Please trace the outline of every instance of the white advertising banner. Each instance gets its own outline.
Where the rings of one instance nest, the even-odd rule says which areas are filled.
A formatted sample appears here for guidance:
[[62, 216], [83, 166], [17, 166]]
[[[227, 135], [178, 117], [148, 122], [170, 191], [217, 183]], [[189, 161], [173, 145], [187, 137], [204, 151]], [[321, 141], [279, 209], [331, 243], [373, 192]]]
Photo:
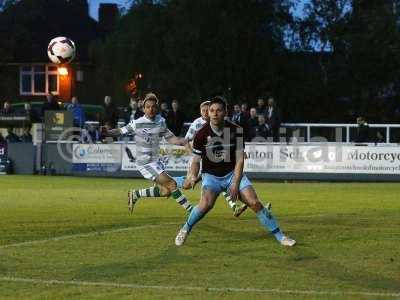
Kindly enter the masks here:
[[72, 164], [97, 164], [101, 163], [106, 164], [121, 164], [121, 144], [74, 144], [72, 154]]
[[246, 151], [247, 158], [245, 162], [245, 172], [278, 172], [309, 173], [333, 173], [378, 174], [387, 174], [400, 175], [400, 147], [392, 146], [358, 146], [338, 144], [304, 145], [279, 145], [257, 144], [246, 144]]
[[[188, 155], [185, 151], [185, 148], [181, 146], [163, 145], [160, 150], [160, 156], [166, 165], [166, 170], [175, 171], [186, 171], [190, 160], [192, 155]], [[136, 144], [123, 144], [122, 147], [122, 162], [121, 171], [127, 171], [138, 170], [135, 163], [136, 157]]]
[[[337, 144], [285, 145], [287, 144], [278, 145], [250, 143], [246, 145], [245, 171], [261, 173], [318, 173], [337, 174], [341, 173], [366, 174], [383, 174], [400, 175], [400, 147], [392, 146], [360, 146]], [[138, 170], [135, 163], [136, 157], [136, 144], [73, 144], [73, 164], [86, 164], [90, 166], [94, 164], [114, 164], [113, 171], [118, 164], [120, 170], [125, 171]], [[185, 148], [178, 146], [169, 146], [165, 145], [161, 147], [160, 154], [166, 164], [166, 171], [186, 171], [192, 156], [185, 153]]]

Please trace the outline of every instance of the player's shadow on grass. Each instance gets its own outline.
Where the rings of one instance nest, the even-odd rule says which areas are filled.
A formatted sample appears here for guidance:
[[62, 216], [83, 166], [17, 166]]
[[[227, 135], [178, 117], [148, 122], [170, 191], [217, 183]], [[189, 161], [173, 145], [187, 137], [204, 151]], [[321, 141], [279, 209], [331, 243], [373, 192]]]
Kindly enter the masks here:
[[258, 240], [265, 239], [268, 234], [266, 231], [262, 231], [261, 228], [255, 229], [253, 224], [246, 222], [245, 226], [249, 228], [246, 231], [238, 229], [243, 225], [239, 225], [233, 226], [232, 230], [228, 229], [222, 225], [212, 225], [209, 223], [204, 222], [204, 223], [199, 225], [195, 230], [201, 232], [206, 232], [208, 237], [208, 234], [224, 238], [225, 242], [241, 240], [242, 241], [253, 241]]
[[109, 281], [114, 281], [117, 277], [119, 282], [124, 282], [124, 278], [131, 280], [133, 276], [137, 277], [140, 273], [139, 282], [142, 278], [146, 278], [146, 273], [150, 274], [149, 276], [160, 271], [169, 269], [169, 265], [173, 265], [180, 261], [184, 260], [185, 262], [194, 264], [197, 261], [195, 256], [178, 254], [178, 248], [172, 243], [157, 255], [149, 256], [136, 256], [132, 255], [127, 257], [122, 258], [116, 263], [112, 263], [89, 267], [79, 269], [77, 273], [73, 278], [78, 280]]
[[370, 272], [371, 268], [369, 266], [369, 270], [362, 269], [359, 264], [356, 268], [349, 267], [332, 260], [322, 254], [318, 254], [312, 247], [305, 247], [301, 248], [295, 248], [296, 251], [287, 256], [283, 265], [290, 266], [290, 270], [296, 270], [300, 273], [308, 273], [318, 279], [322, 274], [324, 275], [320, 278], [322, 283], [325, 279], [330, 282], [335, 281], [339, 286], [338, 290], [346, 290], [344, 289], [380, 292], [385, 292], [398, 293], [400, 285], [400, 277], [396, 278], [390, 278], [378, 275], [380, 269], [376, 269], [376, 273]]

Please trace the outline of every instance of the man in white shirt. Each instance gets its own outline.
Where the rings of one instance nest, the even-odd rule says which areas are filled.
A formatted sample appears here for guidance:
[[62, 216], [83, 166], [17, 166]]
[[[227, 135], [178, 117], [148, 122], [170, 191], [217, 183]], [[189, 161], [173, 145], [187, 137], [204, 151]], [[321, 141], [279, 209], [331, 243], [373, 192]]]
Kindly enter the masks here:
[[128, 191], [128, 209], [132, 212], [135, 204], [140, 197], [171, 197], [189, 212], [192, 210], [193, 206], [180, 191], [177, 186], [175, 180], [166, 173], [164, 164], [159, 155], [160, 149], [160, 142], [163, 137], [169, 143], [176, 145], [187, 146], [188, 142], [186, 139], [177, 137], [167, 128], [165, 119], [158, 115], [158, 98], [154, 93], [148, 93], [143, 101], [144, 109], [144, 116], [130, 122], [125, 127], [108, 130], [103, 128], [103, 134], [107, 136], [117, 136], [129, 134], [134, 134], [136, 143], [136, 164], [138, 169], [144, 178], [154, 181], [157, 185], [149, 188], [141, 189], [133, 189]]

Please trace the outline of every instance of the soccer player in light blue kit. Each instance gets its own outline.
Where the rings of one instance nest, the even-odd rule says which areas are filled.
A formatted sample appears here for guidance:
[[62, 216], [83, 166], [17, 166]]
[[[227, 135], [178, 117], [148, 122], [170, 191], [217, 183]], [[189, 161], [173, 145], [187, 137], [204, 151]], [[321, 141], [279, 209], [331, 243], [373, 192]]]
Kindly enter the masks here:
[[222, 97], [216, 97], [210, 102], [209, 111], [210, 122], [200, 129], [194, 138], [193, 145], [193, 150], [194, 158], [192, 162], [189, 178], [194, 185], [200, 169], [200, 161], [202, 164], [202, 195], [199, 204], [193, 208], [186, 222], [177, 235], [175, 239], [175, 244], [179, 246], [183, 245], [192, 229], [194, 225], [202, 219], [212, 208], [219, 194], [224, 190], [228, 189], [231, 197], [235, 199], [240, 195], [242, 201], [248, 205], [256, 214], [260, 222], [265, 228], [271, 232], [279, 243], [284, 246], [294, 246], [296, 241], [284, 235], [270, 211], [260, 202], [256, 193], [251, 183], [245, 174], [243, 174], [244, 160], [244, 141], [242, 128], [224, 119], [226, 115], [226, 103]]
[[192, 210], [193, 206], [181, 192], [178, 188], [174, 179], [165, 172], [165, 166], [159, 155], [160, 149], [160, 142], [163, 137], [169, 143], [182, 146], [188, 146], [188, 141], [183, 138], [178, 138], [168, 129], [164, 118], [157, 114], [158, 110], [158, 99], [155, 94], [150, 93], [145, 96], [143, 103], [144, 107], [144, 116], [132, 121], [124, 127], [110, 130], [103, 128], [103, 133], [107, 136], [118, 136], [128, 134], [134, 134], [136, 143], [136, 166], [144, 178], [154, 181], [158, 185], [142, 189], [133, 189], [128, 192], [128, 208], [131, 213], [135, 204], [139, 198], [146, 197], [168, 197], [170, 196], [188, 212]]

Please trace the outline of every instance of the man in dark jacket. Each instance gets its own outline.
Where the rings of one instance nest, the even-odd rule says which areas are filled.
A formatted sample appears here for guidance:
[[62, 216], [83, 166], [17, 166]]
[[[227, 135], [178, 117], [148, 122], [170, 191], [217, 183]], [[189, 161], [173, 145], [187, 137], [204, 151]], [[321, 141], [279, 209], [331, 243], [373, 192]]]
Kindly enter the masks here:
[[257, 108], [256, 106], [257, 115], [265, 115], [266, 111], [264, 99], [263, 98], [259, 98], [257, 101]]
[[104, 101], [104, 111], [102, 119], [102, 123], [103, 125], [107, 124], [112, 127], [110, 128], [115, 128], [117, 124], [118, 118], [118, 114], [116, 106], [112, 103], [112, 99], [111, 96], [105, 96]]
[[9, 102], [6, 100], [3, 105], [3, 109], [0, 112], [0, 113], [4, 115], [13, 114], [14, 112], [14, 111]]
[[251, 135], [249, 125], [249, 121], [248, 117], [246, 117], [245, 113], [241, 110], [241, 106], [239, 104], [235, 104], [234, 106], [234, 110], [232, 118], [232, 122], [235, 123], [243, 128], [244, 132], [244, 136], [246, 137], [246, 141], [250, 141], [251, 139]]
[[6, 141], [9, 143], [15, 143], [20, 142], [20, 140], [18, 136], [14, 133], [13, 128], [8, 128], [7, 131]]
[[24, 143], [32, 143], [32, 137], [31, 132], [30, 134], [31, 128], [29, 127], [24, 127], [23, 129], [23, 133], [20, 137], [20, 141]]
[[131, 98], [130, 101], [130, 112], [129, 121], [135, 120], [143, 116], [144, 116], [144, 114], [143, 110], [139, 108], [137, 101], [133, 98]]
[[256, 107], [255, 109], [254, 107], [250, 109], [250, 113], [249, 111], [250, 116], [248, 120], [248, 137], [247, 141], [251, 141], [255, 136], [256, 138], [256, 129], [258, 125], [258, 117]]
[[24, 105], [24, 109], [23, 114], [24, 115], [30, 118], [31, 123], [38, 123], [40, 122], [40, 118], [37, 113], [37, 112], [33, 110], [30, 103], [28, 102], [27, 101]]
[[357, 129], [357, 133], [355, 141], [357, 143], [366, 143], [370, 141], [370, 137], [369, 126], [364, 117], [361, 116], [357, 118], [357, 122], [358, 126]]
[[270, 129], [270, 136], [272, 136], [274, 142], [279, 142], [281, 118], [279, 109], [276, 105], [274, 98], [270, 97], [268, 100], [268, 104], [265, 113], [266, 122], [268, 125]]
[[267, 139], [267, 138], [269, 134], [269, 129], [268, 124], [267, 124], [264, 116], [263, 115], [259, 115], [258, 118], [258, 125], [256, 128], [256, 137], [261, 137], [265, 139]]
[[167, 119], [168, 117], [169, 110], [168, 107], [168, 103], [166, 102], [161, 102], [160, 107], [160, 113], [163, 118]]
[[184, 123], [185, 119], [185, 115], [179, 109], [179, 104], [177, 100], [173, 100], [172, 103], [172, 109], [168, 114], [166, 122], [167, 122], [167, 127], [173, 132], [175, 136], [180, 136]]
[[44, 119], [45, 111], [52, 110], [58, 110], [60, 109], [59, 105], [56, 100], [54, 96], [54, 95], [49, 93], [49, 94], [46, 95], [47, 102], [46, 102], [42, 105], [41, 112], [41, 117], [43, 121]]

